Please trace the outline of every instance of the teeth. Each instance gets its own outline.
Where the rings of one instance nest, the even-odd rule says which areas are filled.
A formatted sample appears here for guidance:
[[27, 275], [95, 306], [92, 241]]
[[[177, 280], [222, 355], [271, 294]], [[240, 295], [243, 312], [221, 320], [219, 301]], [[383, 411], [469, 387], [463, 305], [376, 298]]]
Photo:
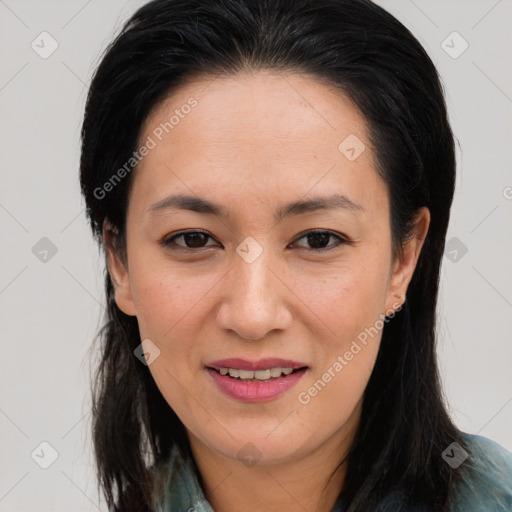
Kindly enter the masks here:
[[274, 368], [270, 369], [270, 376], [275, 378], [276, 377], [280, 377], [282, 372], [281, 370], [283, 370], [280, 368]]
[[291, 374], [294, 370], [291, 368], [272, 368], [263, 370], [253, 371], [245, 370], [241, 369], [225, 368], [220, 368], [219, 372], [222, 375], [227, 375], [229, 372], [229, 376], [233, 378], [238, 378], [242, 380], [249, 380], [253, 379], [260, 380], [269, 380], [270, 378], [274, 378], [281, 377], [282, 374], [287, 375]]

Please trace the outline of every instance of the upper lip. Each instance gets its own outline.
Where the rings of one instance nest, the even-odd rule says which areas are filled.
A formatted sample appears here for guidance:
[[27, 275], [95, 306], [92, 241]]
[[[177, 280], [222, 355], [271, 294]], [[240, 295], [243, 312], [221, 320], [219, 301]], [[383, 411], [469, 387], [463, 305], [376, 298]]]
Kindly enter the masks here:
[[206, 366], [218, 370], [222, 368], [244, 369], [243, 370], [255, 371], [273, 368], [288, 368], [297, 369], [307, 367], [305, 363], [277, 358], [264, 358], [257, 361], [251, 361], [240, 358], [229, 358], [207, 363]]

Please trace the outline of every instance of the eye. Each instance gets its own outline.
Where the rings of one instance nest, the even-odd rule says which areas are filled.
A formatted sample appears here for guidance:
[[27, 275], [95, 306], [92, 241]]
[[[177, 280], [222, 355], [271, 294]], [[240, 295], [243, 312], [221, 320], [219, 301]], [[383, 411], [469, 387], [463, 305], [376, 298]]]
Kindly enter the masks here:
[[[296, 240], [296, 242], [306, 238], [306, 242], [312, 246], [310, 249], [316, 252], [324, 252], [330, 250], [343, 244], [352, 245], [353, 243], [347, 237], [343, 237], [334, 233], [334, 232], [323, 230], [313, 230], [308, 232], [304, 235]], [[327, 245], [327, 243], [333, 236], [338, 242], [334, 244]]]
[[[188, 232], [182, 232], [172, 236], [166, 238], [162, 241], [162, 245], [171, 249], [173, 249], [172, 245], [177, 245], [181, 249], [191, 251], [198, 248], [209, 247], [203, 245], [208, 238], [212, 238], [208, 233], [201, 231], [190, 231]], [[181, 238], [183, 238], [186, 245], [184, 246], [175, 242], [177, 240]]]
[[[175, 251], [174, 245], [178, 248], [185, 251], [198, 252], [194, 250], [213, 246], [205, 245], [208, 240], [214, 238], [206, 232], [202, 231], [189, 231], [187, 232], [181, 232], [169, 237], [164, 238], [161, 243], [165, 247]], [[299, 238], [296, 239], [294, 243], [304, 239], [312, 246], [309, 249], [316, 252], [325, 252], [343, 244], [350, 245], [354, 243], [347, 238], [326, 230], [312, 230], [307, 232]], [[328, 244], [329, 239], [334, 238], [338, 241], [334, 244]], [[175, 241], [183, 238], [184, 245]], [[309, 247], [301, 246], [307, 249]]]

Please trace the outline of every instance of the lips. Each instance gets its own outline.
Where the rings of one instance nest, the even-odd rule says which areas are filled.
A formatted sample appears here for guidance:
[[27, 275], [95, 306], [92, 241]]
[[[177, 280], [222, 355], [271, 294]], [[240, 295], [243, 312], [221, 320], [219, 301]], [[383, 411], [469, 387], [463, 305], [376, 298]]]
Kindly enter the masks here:
[[214, 361], [204, 365], [208, 368], [214, 369], [218, 371], [221, 368], [230, 368], [254, 371], [263, 370], [271, 368], [291, 368], [295, 370], [309, 367], [306, 363], [279, 358], [264, 358], [257, 361], [251, 361], [240, 358], [231, 358]]
[[[268, 380], [241, 380], [233, 378], [227, 375], [222, 375], [217, 371], [208, 367], [207, 371], [221, 392], [227, 397], [238, 401], [250, 403], [267, 402], [278, 399], [295, 386], [304, 376], [308, 370], [305, 368], [301, 370], [297, 369], [288, 375], [277, 378], [272, 378]], [[261, 362], [256, 363], [261, 365]]]

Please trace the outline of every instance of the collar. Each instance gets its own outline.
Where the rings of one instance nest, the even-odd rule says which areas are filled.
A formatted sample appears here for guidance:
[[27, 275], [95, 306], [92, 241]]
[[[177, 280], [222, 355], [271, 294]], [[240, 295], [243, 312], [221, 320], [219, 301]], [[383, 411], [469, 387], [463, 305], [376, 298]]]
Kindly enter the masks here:
[[[155, 512], [215, 512], [207, 500], [200, 483], [196, 475], [196, 471], [190, 459], [183, 451], [179, 449], [178, 445], [174, 445], [171, 451], [171, 455], [167, 463], [156, 472], [163, 478], [164, 489], [164, 493], [161, 497], [156, 496], [156, 503]], [[331, 512], [344, 512], [345, 508], [342, 494], [340, 494]]]

